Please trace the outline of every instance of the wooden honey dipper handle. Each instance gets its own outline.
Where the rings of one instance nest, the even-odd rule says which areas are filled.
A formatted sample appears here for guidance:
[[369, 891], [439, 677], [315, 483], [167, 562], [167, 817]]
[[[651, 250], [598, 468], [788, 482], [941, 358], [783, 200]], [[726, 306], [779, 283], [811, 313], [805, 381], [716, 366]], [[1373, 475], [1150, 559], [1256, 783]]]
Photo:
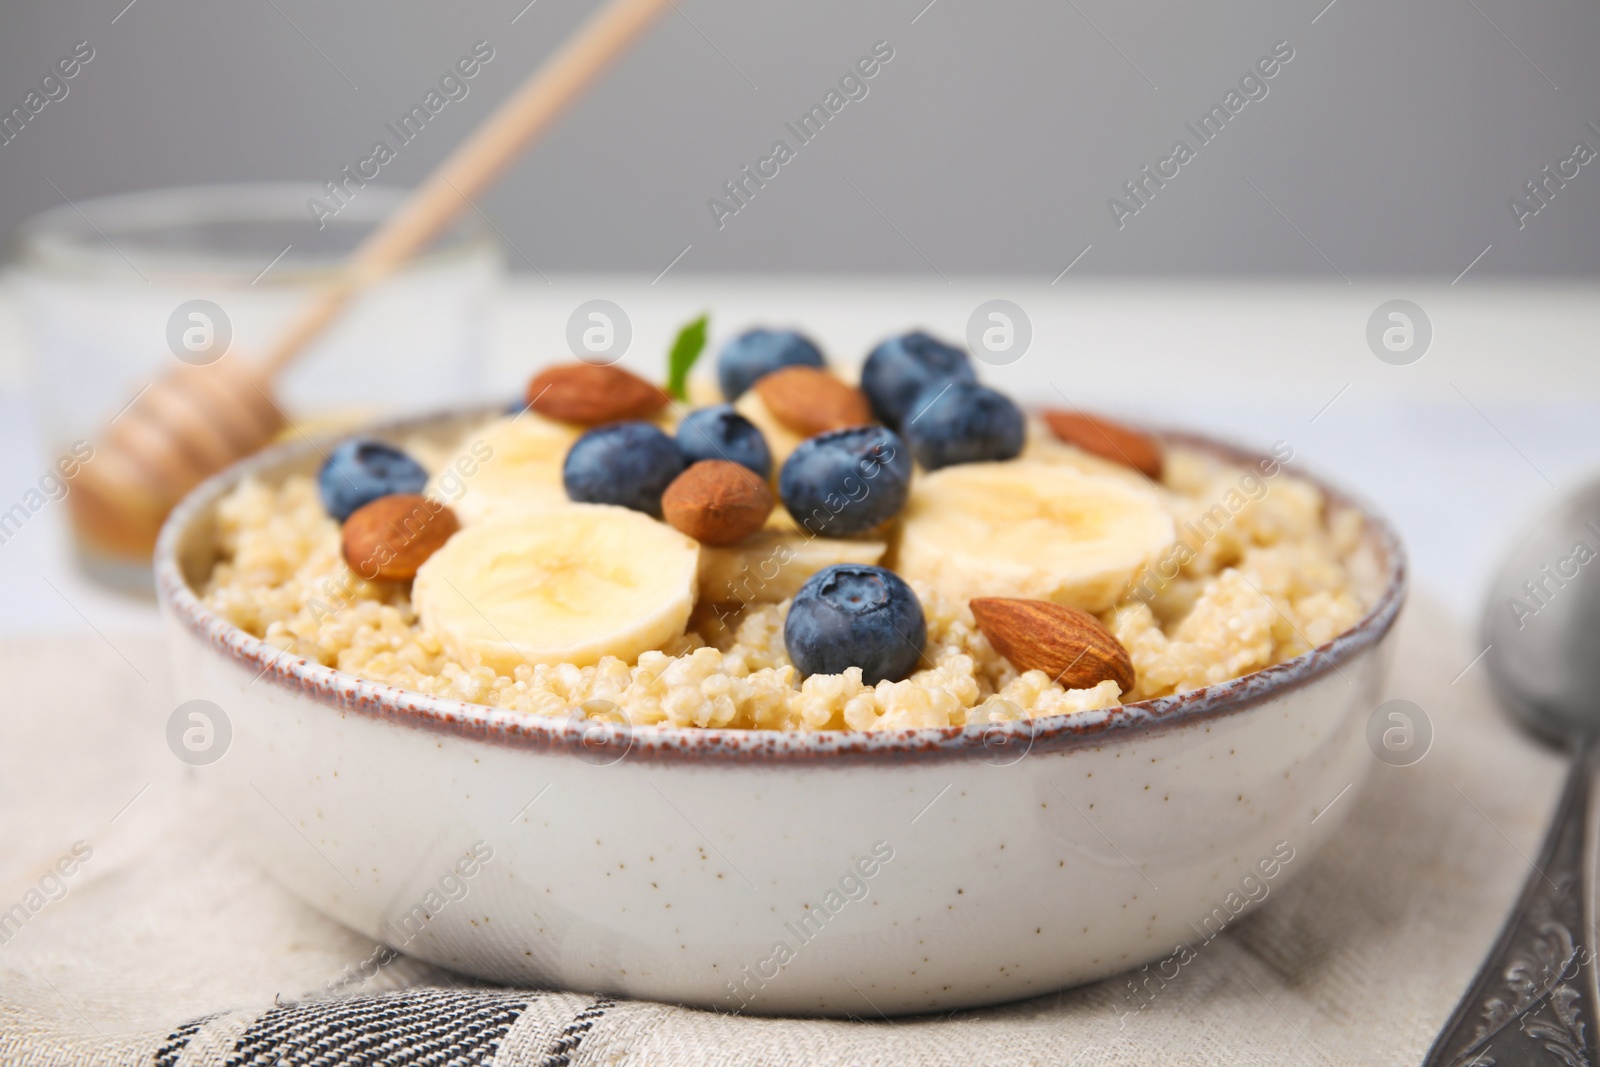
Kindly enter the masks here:
[[147, 559], [165, 516], [182, 495], [210, 474], [267, 443], [284, 426], [284, 416], [272, 396], [272, 380], [336, 319], [355, 295], [396, 270], [431, 242], [648, 27], [673, 0], [609, 0], [505, 101], [357, 248], [333, 282], [314, 296], [258, 362], [233, 357], [203, 366], [185, 366], [151, 383], [109, 426], [95, 449], [95, 460], [80, 467], [68, 498], [79, 540], [93, 553], [127, 560]]
[[260, 374], [269, 382], [333, 321], [356, 293], [399, 268], [443, 231], [475, 198], [607, 68], [672, 0], [611, 0], [539, 68], [436, 168], [391, 217], [365, 239], [346, 264], [339, 278], [307, 305], [259, 363]]

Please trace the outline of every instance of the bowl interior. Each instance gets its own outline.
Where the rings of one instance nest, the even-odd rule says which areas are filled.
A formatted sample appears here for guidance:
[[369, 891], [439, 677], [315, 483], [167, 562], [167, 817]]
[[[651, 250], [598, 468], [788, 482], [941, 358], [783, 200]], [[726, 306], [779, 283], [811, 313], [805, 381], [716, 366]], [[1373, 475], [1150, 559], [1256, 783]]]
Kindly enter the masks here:
[[[1206, 716], [1238, 713], [1339, 667], [1340, 663], [1377, 643], [1390, 628], [1403, 602], [1406, 583], [1405, 553], [1389, 524], [1371, 509], [1319, 478], [1296, 468], [1295, 476], [1312, 482], [1323, 491], [1330, 513], [1353, 508], [1362, 514], [1373, 567], [1352, 577], [1368, 611], [1354, 627], [1301, 656], [1216, 685], [1107, 709], [997, 724], [884, 731], [772, 731], [651, 726], [629, 731], [628, 743], [637, 754], [661, 759], [815, 759], [819, 758], [922, 759], [985, 755], [1000, 745], [1025, 743], [1035, 750], [1106, 742], [1124, 731], [1166, 729]], [[155, 554], [157, 587], [164, 611], [220, 654], [238, 661], [270, 683], [302, 691], [321, 703], [389, 718], [412, 726], [445, 730], [518, 746], [582, 749], [587, 739], [581, 723], [438, 698], [366, 680], [288, 655], [230, 624], [198, 598], [218, 555], [217, 502], [250, 475], [275, 484], [292, 475], [317, 471], [330, 440], [282, 444], [241, 462], [200, 485], [175, 509], [164, 527]], [[473, 424], [497, 413], [499, 405], [415, 417], [378, 426], [366, 433], [397, 443], [418, 437], [447, 445]], [[1245, 465], [1262, 459], [1260, 454], [1192, 433], [1154, 431], [1159, 438]]]

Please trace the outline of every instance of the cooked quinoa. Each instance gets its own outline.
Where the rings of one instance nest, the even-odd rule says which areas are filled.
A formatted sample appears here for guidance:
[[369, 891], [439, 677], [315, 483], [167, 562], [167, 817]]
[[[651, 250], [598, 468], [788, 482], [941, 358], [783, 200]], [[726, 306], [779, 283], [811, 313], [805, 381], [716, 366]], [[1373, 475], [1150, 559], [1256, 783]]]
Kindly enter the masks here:
[[[1221, 682], [1299, 655], [1352, 627], [1362, 615], [1377, 581], [1377, 567], [1357, 511], [1328, 508], [1316, 486], [1274, 465], [1271, 474], [1227, 463], [1196, 450], [1171, 445], [1167, 451], [1162, 494], [1179, 530], [1175, 553], [1137, 580], [1123, 600], [1098, 615], [1130, 653], [1137, 683], [1125, 694], [1111, 680], [1087, 689], [1065, 690], [1039, 670], [1020, 674], [991, 648], [964, 602], [913, 582], [927, 619], [926, 668], [901, 681], [864, 686], [859, 669], [802, 679], [787, 657], [782, 630], [788, 603], [697, 608], [688, 632], [671, 647], [643, 653], [635, 664], [608, 656], [595, 666], [521, 665], [508, 675], [480, 663], [456, 661], [417, 622], [407, 583], [366, 582], [350, 572], [341, 555], [339, 525], [322, 509], [312, 477], [296, 474], [277, 484], [247, 478], [219, 503], [220, 557], [203, 593], [207, 604], [231, 622], [276, 647], [363, 678], [435, 696], [541, 715], [622, 717], [636, 725], [787, 730], [874, 730], [980, 724], [1093, 710]], [[1034, 435], [1027, 455], [1094, 466], [1101, 462]], [[426, 464], [442, 463], [445, 452], [419, 444], [413, 451]]]

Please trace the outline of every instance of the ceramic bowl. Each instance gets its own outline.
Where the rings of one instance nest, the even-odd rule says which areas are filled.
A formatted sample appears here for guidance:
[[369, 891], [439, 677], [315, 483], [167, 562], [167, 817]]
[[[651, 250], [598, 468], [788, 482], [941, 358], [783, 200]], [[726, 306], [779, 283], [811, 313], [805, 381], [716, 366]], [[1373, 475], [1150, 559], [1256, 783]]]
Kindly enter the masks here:
[[[243, 823], [239, 837], [277, 881], [340, 923], [420, 959], [486, 979], [748, 1012], [866, 1017], [954, 1009], [1043, 993], [1151, 964], [1132, 980], [1150, 996], [1214, 936], [1301, 871], [1353, 802], [1344, 795], [1375, 763], [1364, 734], [1386, 670], [1389, 631], [1405, 597], [1404, 553], [1388, 525], [1367, 510], [1367, 535], [1382, 572], [1372, 609], [1354, 628], [1301, 657], [1220, 685], [1100, 712], [995, 726], [825, 733], [610, 727], [452, 702], [362, 680], [269, 647], [211, 612], [195, 595], [215, 556], [215, 505], [241, 478], [314, 470], [320, 453], [307, 443], [264, 452], [203, 484], [169, 518], [156, 553], [156, 576], [182, 696], [221, 708], [226, 754], [198, 772]], [[467, 414], [389, 425], [383, 436], [459, 432]], [[1185, 436], [1184, 441], [1248, 462], [1251, 455]], [[1332, 509], [1357, 506], [1324, 485]]]

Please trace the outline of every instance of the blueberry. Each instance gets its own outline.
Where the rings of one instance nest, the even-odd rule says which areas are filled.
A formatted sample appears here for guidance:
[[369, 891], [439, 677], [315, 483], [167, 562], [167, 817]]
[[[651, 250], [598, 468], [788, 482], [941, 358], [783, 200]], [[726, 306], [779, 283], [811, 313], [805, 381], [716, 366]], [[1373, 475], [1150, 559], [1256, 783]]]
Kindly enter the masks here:
[[728, 405], [717, 405], [693, 411], [681, 421], [676, 434], [676, 441], [688, 463], [710, 459], [723, 459], [744, 465], [765, 480], [771, 473], [771, 454], [764, 436], [755, 425]]
[[1023, 446], [1025, 430], [1024, 417], [1014, 402], [996, 390], [970, 382], [956, 381], [930, 384], [913, 402], [914, 415], [903, 431], [916, 460], [926, 471], [961, 463], [1011, 459], [1019, 454]]
[[779, 494], [793, 518], [814, 535], [845, 538], [863, 534], [898, 514], [909, 495], [913, 459], [901, 438], [892, 431], [879, 426], [859, 426], [827, 432], [804, 440], [786, 460], [779, 474]]
[[837, 564], [825, 568], [808, 579], [792, 602], [784, 627], [784, 640], [790, 659], [804, 675], [841, 673], [849, 667], [860, 667], [864, 684], [902, 680], [916, 668], [926, 641], [925, 615], [915, 594], [903, 579], [886, 568], [857, 564]]
[[656, 425], [642, 421], [624, 421], [597, 427], [581, 435], [568, 450], [563, 467], [563, 483], [569, 497], [573, 501], [620, 505], [660, 518], [662, 493], [685, 467], [685, 461], [675, 442]]
[[796, 365], [823, 367], [825, 362], [822, 354], [814, 342], [795, 331], [752, 329], [732, 339], [721, 350], [718, 366], [719, 381], [724, 397], [729, 401], [735, 400], [763, 376], [785, 366]]
[[401, 450], [373, 438], [353, 438], [342, 443], [327, 457], [319, 472], [317, 481], [320, 496], [326, 511], [341, 523], [358, 508], [381, 497], [399, 493], [421, 493], [427, 485], [428, 474], [422, 466]]
[[912, 403], [928, 385], [949, 380], [976, 381], [967, 353], [920, 331], [916, 331], [885, 340], [872, 350], [862, 368], [861, 386], [878, 418], [888, 425], [898, 428], [903, 422], [917, 413]]

